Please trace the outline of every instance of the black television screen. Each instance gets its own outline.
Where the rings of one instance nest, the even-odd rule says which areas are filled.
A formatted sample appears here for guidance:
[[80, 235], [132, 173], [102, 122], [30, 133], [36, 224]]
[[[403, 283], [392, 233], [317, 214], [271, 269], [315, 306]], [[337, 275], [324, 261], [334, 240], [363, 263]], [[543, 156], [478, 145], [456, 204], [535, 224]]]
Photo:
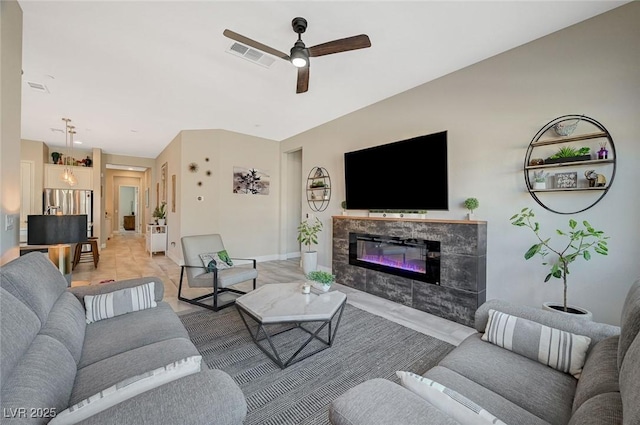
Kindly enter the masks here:
[[447, 131], [345, 153], [345, 173], [346, 205], [348, 209], [387, 210], [448, 210]]

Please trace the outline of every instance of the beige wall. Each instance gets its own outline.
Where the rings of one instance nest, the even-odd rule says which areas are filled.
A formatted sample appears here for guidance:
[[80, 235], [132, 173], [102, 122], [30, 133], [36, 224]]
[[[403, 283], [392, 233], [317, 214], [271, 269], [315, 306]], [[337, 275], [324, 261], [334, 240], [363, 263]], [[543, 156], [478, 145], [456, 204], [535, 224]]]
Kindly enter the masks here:
[[[167, 204], [166, 210], [167, 238], [167, 255], [178, 263], [182, 257], [180, 243], [182, 220], [182, 213], [185, 207], [181, 202], [182, 192], [180, 186], [182, 178], [187, 171], [187, 167], [182, 160], [182, 134], [185, 132], [181, 132], [172, 140], [156, 159], [155, 164], [155, 174], [152, 181], [150, 192], [151, 203], [150, 208], [151, 212], [162, 202], [163, 192], [161, 177], [161, 171], [163, 164], [167, 163], [166, 182], [167, 187], [165, 200]], [[171, 211], [172, 194], [171, 185], [171, 176], [175, 174], [177, 176], [176, 199], [176, 212]], [[198, 223], [200, 218], [200, 214], [195, 214], [196, 212], [189, 210], [188, 220]], [[158, 182], [159, 184], [159, 195], [158, 192]], [[191, 215], [192, 211], [195, 215]]]
[[34, 183], [33, 187], [32, 200], [34, 207], [33, 214], [43, 214], [43, 200], [44, 166], [45, 160], [48, 164], [48, 148], [43, 142], [30, 140], [21, 140], [21, 148], [20, 157], [22, 161], [29, 161], [33, 163], [34, 177]]
[[[0, 265], [5, 263], [19, 256], [19, 220], [21, 195], [20, 186], [21, 84], [22, 48], [22, 11], [17, 1], [11, 0], [2, 0], [0, 4], [0, 128], [0, 165], [1, 171], [0, 194], [1, 205], [0, 212]], [[7, 218], [13, 220], [14, 224], [11, 229], [6, 229], [5, 225]]]
[[[488, 221], [487, 299], [498, 298], [538, 306], [544, 301], [562, 299], [562, 284], [557, 280], [544, 285], [545, 268], [539, 258], [526, 262], [522, 255], [534, 242], [533, 234], [511, 225], [508, 218], [524, 207], [534, 207], [545, 235], [554, 236], [556, 227], [566, 228], [568, 217], [551, 213], [538, 206], [526, 191], [522, 168], [527, 146], [537, 131], [553, 118], [567, 114], [585, 114], [601, 122], [612, 134], [618, 154], [617, 174], [612, 189], [598, 205], [577, 216], [606, 231], [611, 236], [609, 257], [596, 256], [589, 262], [579, 261], [572, 267], [569, 279], [569, 302], [591, 309], [596, 320], [618, 324], [623, 298], [634, 277], [640, 275], [637, 260], [640, 256], [638, 213], [640, 209], [640, 142], [640, 56], [637, 51], [640, 40], [640, 2], [634, 2], [607, 13], [390, 98], [284, 141], [280, 145], [282, 153], [303, 146], [303, 174], [316, 164], [326, 167], [331, 174], [333, 186], [331, 205], [325, 213], [318, 214], [325, 226], [320, 243], [319, 265], [331, 266], [331, 215], [340, 214], [340, 203], [344, 196], [344, 152], [448, 129], [450, 211], [429, 213], [430, 218], [462, 219], [466, 211], [461, 204], [466, 197], [475, 196], [481, 201], [476, 216]], [[562, 194], [578, 202], [581, 194]]]
[[[236, 257], [251, 257], [263, 260], [278, 258], [279, 229], [278, 224], [279, 219], [280, 167], [278, 142], [221, 130], [189, 130], [181, 132], [157, 158], [156, 165], [159, 175], [162, 164], [167, 162], [169, 183], [167, 223], [169, 227], [169, 256], [178, 260], [182, 258], [180, 236], [211, 233], [221, 233], [227, 249]], [[270, 195], [246, 195], [233, 193], [233, 166], [255, 168], [270, 172]], [[177, 213], [171, 213], [171, 177], [174, 173], [177, 177]], [[200, 167], [196, 173], [188, 172], [188, 165], [194, 161]], [[198, 201], [198, 196], [202, 196], [202, 201]], [[207, 171], [211, 172], [210, 176], [205, 175]]]

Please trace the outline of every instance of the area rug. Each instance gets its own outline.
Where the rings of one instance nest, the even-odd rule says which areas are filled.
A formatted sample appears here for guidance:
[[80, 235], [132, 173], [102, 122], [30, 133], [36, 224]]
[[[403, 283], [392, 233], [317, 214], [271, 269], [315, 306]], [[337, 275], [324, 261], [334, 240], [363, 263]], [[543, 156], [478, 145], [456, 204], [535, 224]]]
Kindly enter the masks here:
[[[347, 304], [333, 346], [283, 370], [274, 364], [253, 342], [236, 309], [232, 307], [219, 312], [203, 311], [191, 312], [180, 317], [190, 336], [209, 368], [220, 369], [230, 374], [243, 391], [248, 405], [248, 412], [245, 424], [283, 425], [314, 424], [329, 424], [328, 409], [330, 402], [349, 389], [364, 381], [374, 378], [383, 378], [398, 382], [394, 372], [401, 370], [422, 374], [434, 366], [454, 347], [448, 343], [415, 331]], [[293, 352], [301, 343], [306, 334], [298, 329], [277, 335], [276, 343], [286, 351]]]

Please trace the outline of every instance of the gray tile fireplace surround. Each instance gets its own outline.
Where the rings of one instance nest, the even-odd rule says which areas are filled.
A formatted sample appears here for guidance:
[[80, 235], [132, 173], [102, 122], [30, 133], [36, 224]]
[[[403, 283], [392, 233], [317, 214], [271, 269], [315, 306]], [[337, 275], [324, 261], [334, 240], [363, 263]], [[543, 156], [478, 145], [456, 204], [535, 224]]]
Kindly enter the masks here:
[[[469, 326], [474, 326], [474, 311], [486, 300], [486, 257], [487, 223], [482, 221], [404, 219], [338, 216], [333, 216], [333, 246], [332, 267], [337, 282], [380, 297]], [[408, 238], [417, 238], [441, 242], [441, 257], [440, 284], [438, 285], [398, 276], [349, 264], [349, 232]]]

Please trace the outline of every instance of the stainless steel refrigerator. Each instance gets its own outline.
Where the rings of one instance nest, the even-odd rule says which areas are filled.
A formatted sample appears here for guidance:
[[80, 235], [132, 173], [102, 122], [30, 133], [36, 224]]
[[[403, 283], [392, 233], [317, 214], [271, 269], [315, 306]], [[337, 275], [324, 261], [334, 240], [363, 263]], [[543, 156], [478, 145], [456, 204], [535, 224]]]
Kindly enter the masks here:
[[72, 214], [86, 214], [88, 218], [87, 228], [89, 237], [93, 236], [93, 214], [92, 210], [93, 198], [93, 192], [89, 190], [59, 189], [44, 189], [44, 214], [61, 214], [65, 215]]

